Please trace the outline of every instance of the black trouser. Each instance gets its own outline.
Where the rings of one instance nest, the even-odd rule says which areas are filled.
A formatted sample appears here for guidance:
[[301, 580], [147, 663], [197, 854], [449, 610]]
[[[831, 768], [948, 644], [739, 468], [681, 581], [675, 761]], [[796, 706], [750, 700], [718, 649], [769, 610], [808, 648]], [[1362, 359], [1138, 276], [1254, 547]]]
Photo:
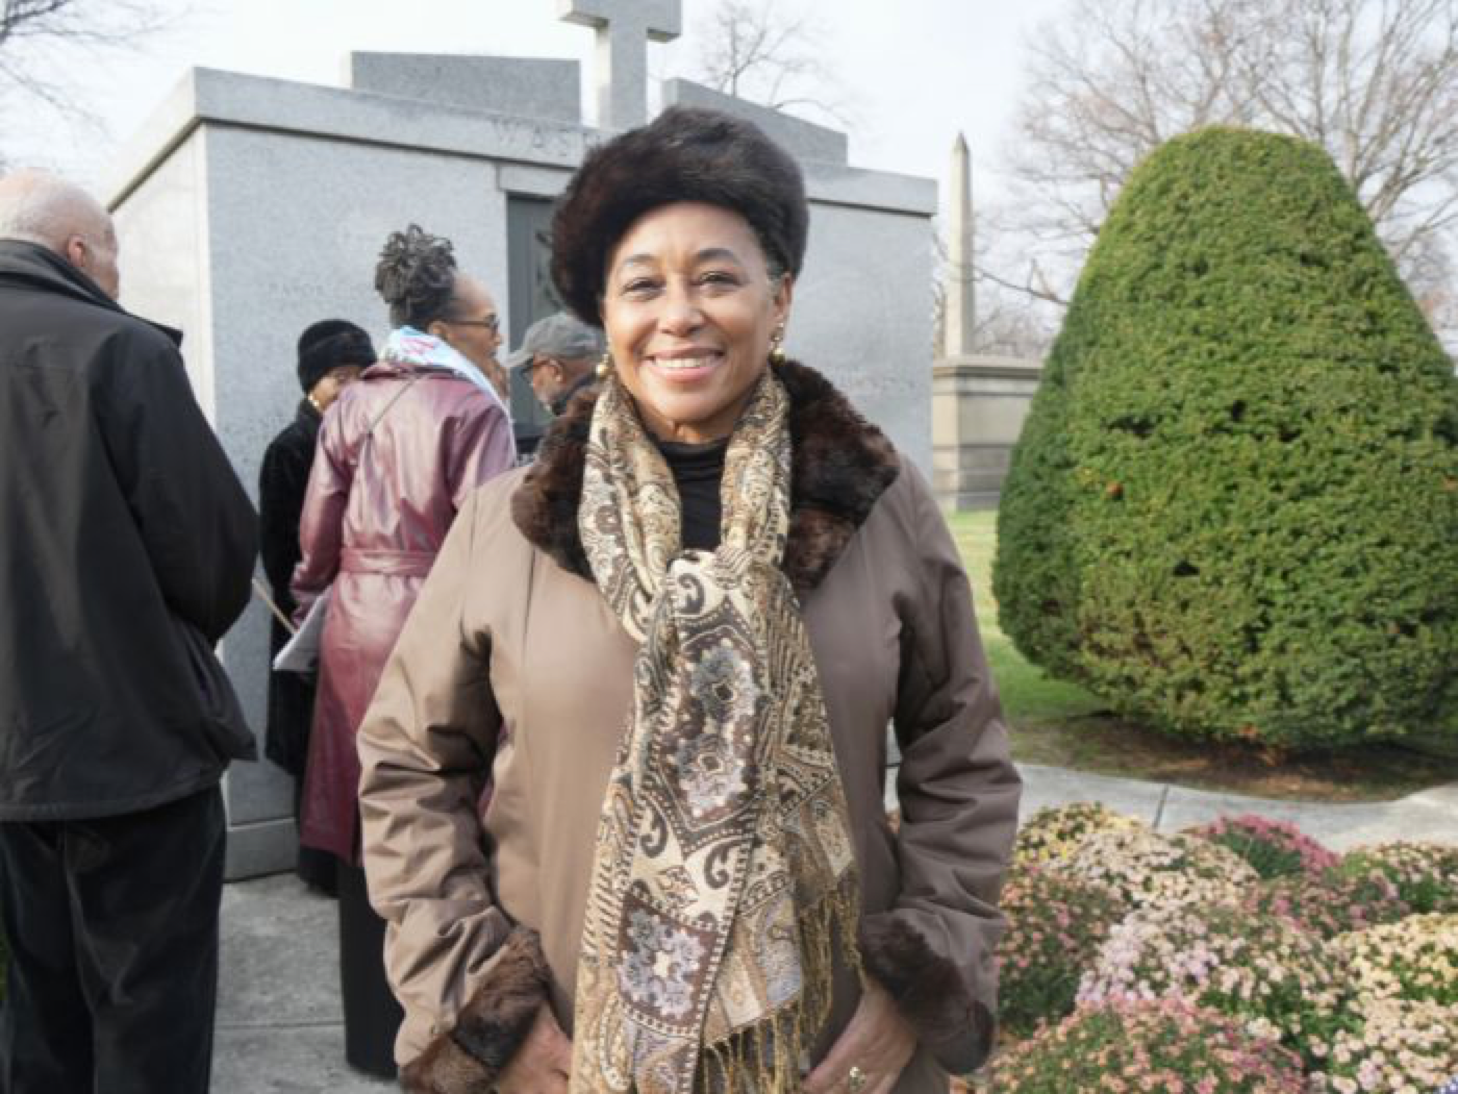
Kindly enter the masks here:
[[[338, 896], [337, 859], [332, 853], [299, 843], [295, 872], [298, 878], [311, 888], [332, 898]], [[294, 777], [294, 809], [293, 816], [297, 826], [300, 822], [304, 777]]]
[[10, 951], [5, 1004], [0, 1015], [0, 1089], [12, 1092], [205, 1092], [209, 1085], [218, 960], [218, 936], [226, 831], [221, 792], [215, 787], [148, 811], [99, 819], [0, 823], [0, 910]]
[[394, 1078], [396, 1072], [393, 1054], [395, 1038], [403, 1021], [403, 1011], [393, 994], [385, 974], [383, 953], [386, 923], [369, 905], [365, 872], [359, 867], [336, 860], [338, 867], [341, 991], [344, 1016], [347, 1062], [354, 1067], [384, 1078]]

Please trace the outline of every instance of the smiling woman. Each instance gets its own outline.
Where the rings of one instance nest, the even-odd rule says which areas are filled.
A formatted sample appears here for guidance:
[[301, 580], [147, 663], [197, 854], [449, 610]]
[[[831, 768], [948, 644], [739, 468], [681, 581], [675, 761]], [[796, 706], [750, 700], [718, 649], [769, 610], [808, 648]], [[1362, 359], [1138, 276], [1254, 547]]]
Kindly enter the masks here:
[[782, 338], [791, 302], [792, 281], [784, 271], [773, 273], [745, 218], [723, 207], [693, 201], [666, 205], [643, 215], [623, 237], [609, 262], [610, 273], [602, 302], [602, 319], [623, 385], [633, 397], [648, 429], [662, 440], [704, 443], [729, 436], [766, 368], [771, 341]]
[[[781, 345], [805, 251], [809, 213], [797, 165], [752, 125], [710, 112], [677, 109], [594, 150], [571, 181], [554, 218], [553, 280], [582, 321], [605, 326], [613, 366], [596, 391], [579, 393], [544, 437], [536, 464], [480, 491], [454, 529], [392, 657], [360, 735], [364, 850], [374, 904], [391, 923], [386, 959], [407, 1017], [396, 1048], [406, 1086], [425, 1091], [946, 1090], [946, 1069], [969, 1070], [986, 1055], [993, 1031], [992, 949], [1002, 928], [995, 900], [1012, 841], [1019, 789], [957, 551], [923, 480], [820, 374], [786, 359]], [[899, 832], [885, 819], [885, 729], [893, 721], [902, 753]]]

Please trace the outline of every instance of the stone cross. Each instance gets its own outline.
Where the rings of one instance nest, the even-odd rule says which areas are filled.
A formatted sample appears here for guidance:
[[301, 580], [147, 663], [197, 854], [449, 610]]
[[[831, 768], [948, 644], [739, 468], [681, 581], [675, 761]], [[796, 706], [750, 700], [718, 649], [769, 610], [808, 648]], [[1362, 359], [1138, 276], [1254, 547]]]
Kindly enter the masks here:
[[971, 157], [965, 137], [959, 133], [952, 155], [950, 186], [948, 274], [946, 284], [944, 339], [944, 357], [953, 357], [972, 353], [976, 318], [974, 275], [974, 229], [971, 184]]
[[559, 17], [566, 21], [593, 27], [596, 32], [597, 51], [596, 74], [598, 111], [597, 124], [600, 128], [621, 130], [641, 125], [647, 121], [647, 40], [662, 42], [673, 40], [681, 35], [681, 0], [559, 0]]

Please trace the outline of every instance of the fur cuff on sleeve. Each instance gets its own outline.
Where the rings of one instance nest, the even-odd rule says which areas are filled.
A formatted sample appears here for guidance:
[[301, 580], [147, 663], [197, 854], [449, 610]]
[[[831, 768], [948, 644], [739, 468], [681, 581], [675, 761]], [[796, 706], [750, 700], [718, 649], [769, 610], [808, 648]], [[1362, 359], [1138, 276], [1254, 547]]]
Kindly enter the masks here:
[[859, 939], [864, 968], [893, 998], [906, 1021], [915, 1029], [921, 1042], [948, 1071], [959, 1074], [969, 1073], [985, 1060], [991, 1047], [996, 1022], [990, 1007], [970, 990], [962, 973], [946, 956], [937, 953], [915, 927], [890, 914], [863, 920]]
[[485, 982], [458, 1015], [454, 1029], [435, 1038], [421, 1055], [401, 1069], [401, 1088], [410, 1093], [487, 1092], [495, 1089], [496, 1080], [529, 1031], [538, 1009], [548, 998], [549, 976], [537, 932], [519, 927], [513, 930], [501, 947]]

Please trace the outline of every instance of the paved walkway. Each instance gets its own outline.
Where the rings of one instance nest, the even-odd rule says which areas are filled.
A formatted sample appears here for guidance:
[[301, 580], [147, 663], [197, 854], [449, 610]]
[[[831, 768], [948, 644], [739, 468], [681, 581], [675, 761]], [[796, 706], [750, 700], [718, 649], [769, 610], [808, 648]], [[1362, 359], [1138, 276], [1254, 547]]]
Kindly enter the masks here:
[[[224, 894], [221, 980], [213, 1084], [216, 1092], [386, 1092], [398, 1089], [350, 1069], [343, 1062], [343, 1036], [337, 986], [336, 914], [333, 901], [310, 894], [291, 874], [228, 884]], [[1400, 839], [1424, 839], [1458, 843], [1458, 783], [1384, 803], [1327, 805], [1229, 795], [1025, 764], [1024, 818], [1042, 806], [1093, 799], [1168, 831], [1231, 814], [1255, 812], [1291, 822], [1335, 850], [1346, 850], [1358, 844]]]

